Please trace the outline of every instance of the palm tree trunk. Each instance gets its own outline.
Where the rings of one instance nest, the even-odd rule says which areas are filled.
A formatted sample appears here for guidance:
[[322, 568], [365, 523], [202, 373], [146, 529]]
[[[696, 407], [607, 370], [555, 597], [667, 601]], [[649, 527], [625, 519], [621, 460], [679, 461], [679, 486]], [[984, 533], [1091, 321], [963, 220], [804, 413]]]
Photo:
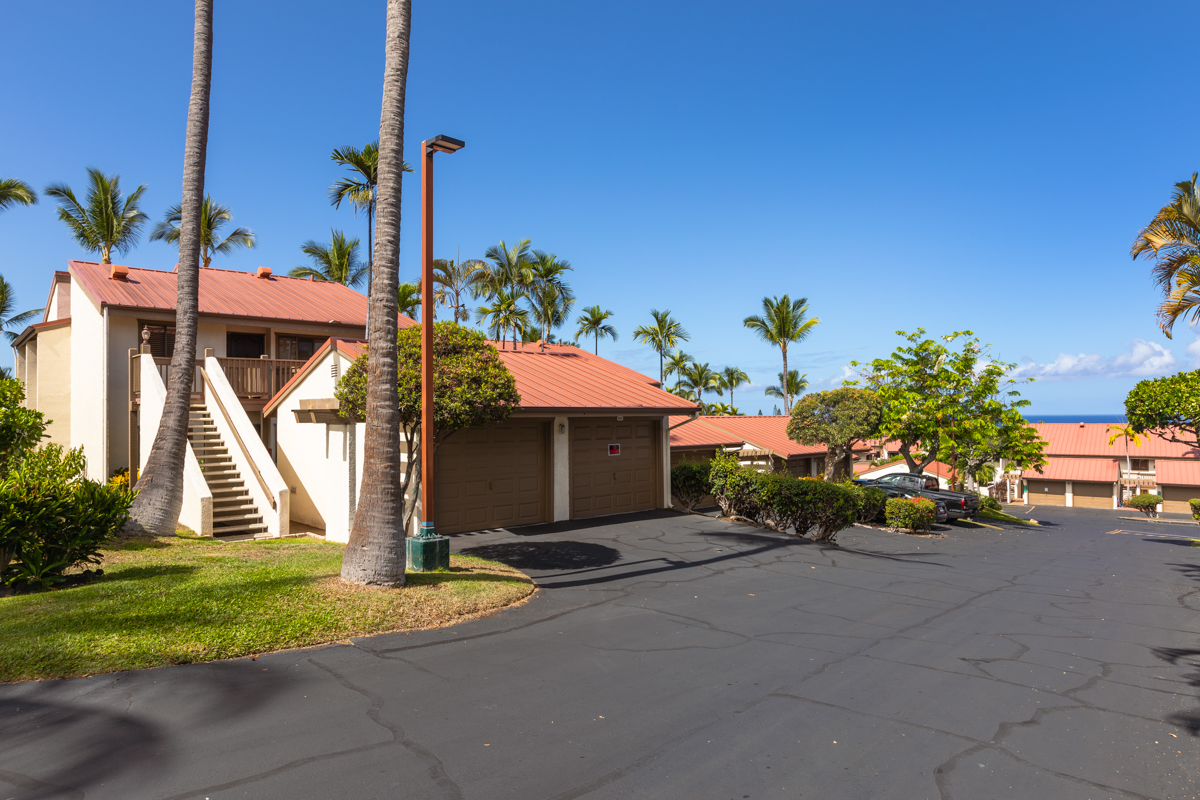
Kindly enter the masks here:
[[663, 350], [659, 349], [660, 361], [660, 386], [665, 385], [664, 357]]
[[198, 284], [209, 108], [213, 35], [212, 23], [213, 13], [212, 0], [195, 0], [193, 75], [186, 132], [181, 208], [180, 257], [177, 277], [176, 332], [165, 404], [149, 457], [137, 485], [139, 492], [131, 508], [131, 518], [125, 529], [126, 534], [164, 536], [174, 534], [183, 502], [183, 476], [193, 379], [198, 317]]
[[599, 330], [595, 331], [595, 342], [594, 349], [595, 355], [599, 356], [598, 355], [598, 331]]
[[781, 383], [781, 389], [783, 390], [784, 408], [785, 415], [790, 415], [790, 392], [786, 342], [781, 347], [783, 363], [783, 373]]
[[[404, 497], [401, 488], [401, 443], [399, 409], [397, 399], [397, 319], [398, 263], [400, 244], [404, 116], [412, 0], [388, 0], [385, 51], [385, 73], [378, 159], [378, 203], [376, 211], [377, 234], [372, 263], [380, 265], [369, 295], [371, 326], [367, 333], [369, 350], [363, 471], [358, 505], [343, 560], [341, 579], [359, 585], [403, 586], [405, 565]], [[433, 447], [433, 442], [419, 442], [420, 447]]]
[[[367, 210], [368, 224], [368, 298], [370, 298], [372, 289], [374, 268], [373, 267], [374, 258], [373, 241], [373, 232], [375, 212], [375, 204], [374, 200], [368, 206]], [[370, 302], [368, 302], [366, 325], [369, 330], [370, 325]], [[349, 278], [349, 271], [347, 271], [347, 281]], [[371, 191], [374, 192], [375, 188], [371, 186]]]

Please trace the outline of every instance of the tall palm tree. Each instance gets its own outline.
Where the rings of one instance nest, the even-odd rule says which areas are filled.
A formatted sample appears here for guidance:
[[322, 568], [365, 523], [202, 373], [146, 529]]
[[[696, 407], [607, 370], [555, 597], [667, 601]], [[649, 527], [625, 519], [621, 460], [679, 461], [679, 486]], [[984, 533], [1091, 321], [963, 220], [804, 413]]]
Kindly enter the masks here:
[[[784, 383], [784, 373], [778, 373], [779, 384], [767, 387], [764, 392], [766, 396], [782, 399], [788, 404], [790, 398], [794, 398], [804, 393], [810, 385], [805, 375], [799, 374], [798, 370], [790, 370], [787, 374], [786, 387]], [[790, 415], [790, 406], [785, 406], [784, 415]]]
[[[379, 140], [376, 227], [372, 264], [377, 264], [369, 295], [368, 347], [371, 355], [368, 367], [365, 416], [364, 461], [357, 507], [343, 559], [342, 580], [361, 585], [403, 586], [406, 559], [404, 522], [405, 499], [400, 490], [402, 470], [399, 406], [397, 400], [397, 329], [398, 269], [400, 246], [405, 97], [409, 52], [411, 0], [388, 0], [385, 42], [385, 69]], [[418, 470], [412, 485], [419, 486], [420, 451], [408, 454], [410, 467]], [[421, 441], [418, 446], [434, 446]]]
[[[750, 316], [744, 319], [744, 326], [756, 332], [764, 340], [781, 348], [783, 363], [783, 373], [792, 373], [788, 368], [788, 344], [804, 341], [819, 322], [818, 318], [807, 319], [807, 298], [801, 298], [794, 301], [785, 293], [782, 297], [763, 298], [763, 314]], [[790, 413], [793, 394], [786, 391], [787, 387], [781, 387], [785, 389], [783, 397], [785, 415]]]
[[734, 402], [733, 398], [734, 390], [739, 386], [750, 382], [750, 378], [745, 372], [738, 368], [734, 367], [726, 367], [721, 372], [719, 376], [720, 385], [722, 389], [728, 389], [730, 396], [729, 404], [732, 408]]
[[684, 387], [695, 391], [699, 402], [703, 403], [703, 392], [712, 391], [720, 395], [722, 392], [719, 381], [719, 374], [713, 371], [708, 363], [693, 362], [682, 372], [680, 384]]
[[660, 384], [665, 382], [664, 361], [666, 352], [677, 347], [681, 341], [689, 341], [689, 336], [681, 324], [672, 318], [670, 310], [660, 311], [652, 309], [650, 313], [654, 321], [652, 325], [642, 325], [637, 327], [633, 334], [634, 340], [640, 343], [649, 345], [660, 355]]
[[690, 355], [677, 348], [666, 357], [664, 364], [664, 377], [672, 375], [676, 376], [676, 386], [678, 387], [684, 373], [694, 360]]
[[11, 344], [22, 330], [44, 311], [44, 309], [36, 309], [23, 312], [19, 314], [13, 314], [15, 303], [15, 289], [0, 275], [0, 327]]
[[1131, 258], [1154, 258], [1153, 277], [1167, 298], [1159, 310], [1159, 323], [1167, 337], [1171, 338], [1171, 329], [1175, 321], [1184, 311], [1180, 310], [1172, 315], [1172, 297], [1178, 290], [1177, 274], [1190, 267], [1194, 270], [1200, 263], [1200, 187], [1197, 183], [1198, 174], [1194, 172], [1190, 180], [1177, 182], [1169, 202], [1160, 209], [1150, 223], [1141, 230], [1131, 246]]
[[0, 179], [0, 212], [12, 205], [23, 205], [27, 206], [36, 204], [38, 200], [36, 192], [24, 182], [18, 179], [13, 178], [9, 179]]
[[89, 184], [85, 202], [81, 203], [68, 185], [60, 183], [48, 186], [43, 193], [60, 201], [58, 216], [71, 230], [78, 244], [89, 252], [100, 252], [102, 263], [110, 264], [112, 252], [124, 253], [136, 245], [140, 230], [149, 217], [139, 209], [139, 202], [147, 186], [140, 185], [126, 197], [121, 195], [118, 175], [107, 176], [97, 169], [88, 167]]
[[518, 297], [506, 289], [500, 288], [493, 296], [491, 305], [478, 307], [476, 312], [477, 322], [482, 322], [493, 337], [501, 343], [501, 349], [505, 348], [505, 338], [508, 331], [512, 331], [513, 347], [515, 351], [517, 338], [528, 327], [529, 319], [528, 312], [520, 306]]
[[1168, 338], [1172, 337], [1173, 326], [1179, 318], [1191, 315], [1190, 326], [1194, 326], [1200, 319], [1200, 263], [1189, 263], [1177, 270], [1173, 277], [1173, 284], [1157, 310], [1160, 327]]
[[[509, 247], [503, 239], [496, 245], [488, 248], [484, 256], [490, 263], [486, 263], [479, 277], [474, 290], [477, 297], [484, 296], [495, 298], [501, 290], [506, 290], [513, 298], [520, 299], [533, 280], [533, 257], [529, 239], [523, 239]], [[512, 328], [514, 347], [518, 328]]]
[[564, 324], [576, 299], [565, 279], [566, 272], [574, 270], [568, 260], [560, 259], [557, 255], [534, 250], [530, 268], [526, 294], [533, 320], [538, 325], [539, 339], [548, 340], [551, 330]]
[[402, 282], [398, 285], [397, 300], [397, 309], [398, 313], [414, 320], [419, 320], [420, 307], [422, 302], [419, 282]]
[[465, 306], [464, 297], [471, 289], [484, 265], [482, 261], [475, 259], [462, 260], [458, 258], [454, 260], [438, 259], [433, 260], [433, 282], [436, 287], [435, 304], [451, 307], [453, 322], [464, 322], [470, 319], [470, 310]]
[[[228, 255], [238, 248], [252, 249], [256, 243], [256, 235], [249, 228], [237, 227], [222, 239], [218, 233], [225, 223], [231, 221], [233, 216], [230, 208], [215, 202], [210, 195], [206, 195], [202, 204], [201, 217], [201, 266], [209, 268], [214, 254]], [[160, 240], [178, 246], [180, 237], [181, 205], [177, 203], [168, 209], [163, 220], [156, 225], [152, 231], [149, 240], [156, 241]]]
[[1113, 424], [1108, 426], [1106, 430], [1110, 433], [1108, 443], [1110, 448], [1119, 437], [1125, 439], [1125, 452], [1127, 463], [1127, 472], [1132, 472], [1129, 450], [1129, 444], [1131, 440], [1140, 449], [1142, 435], [1134, 432], [1128, 424]]
[[358, 287], [367, 273], [368, 266], [359, 259], [358, 251], [360, 242], [357, 238], [347, 238], [342, 230], [331, 229], [331, 244], [319, 243], [313, 240], [306, 241], [301, 247], [302, 252], [311, 259], [312, 264], [307, 266], [301, 265], [291, 269], [288, 274], [293, 277], [336, 282], [351, 287]]
[[[368, 294], [370, 293], [371, 275], [371, 260], [373, 256], [373, 234], [378, 186], [379, 140], [360, 148], [348, 146], [332, 150], [331, 161], [348, 168], [348, 174], [337, 180], [329, 189], [328, 197], [334, 208], [339, 208], [343, 201], [349, 202], [355, 210], [365, 212], [368, 236], [368, 261], [366, 266], [368, 281]], [[411, 166], [407, 162], [401, 161], [401, 172], [413, 172]]]
[[[213, 41], [212, 0], [195, 0], [195, 19], [193, 49], [193, 72], [186, 129], [181, 209], [182, 213], [175, 321], [176, 334], [163, 412], [146, 464], [137, 483], [138, 493], [130, 510], [131, 518], [125, 529], [130, 534], [173, 535], [183, 503], [183, 476], [195, 359], [198, 312], [199, 265], [201, 248], [201, 219], [204, 191]], [[127, 227], [133, 224], [136, 205], [126, 201], [121, 217]], [[112, 236], [109, 246], [129, 242], [129, 237]], [[108, 197], [114, 199], [118, 196], [116, 181], [112, 180]], [[92, 178], [97, 184], [103, 176], [96, 172]], [[111, 205], [115, 210], [118, 204], [109, 200], [103, 206]]]
[[590, 335], [594, 336], [594, 353], [598, 355], [598, 344], [599, 338], [609, 338], [616, 342], [618, 338], [618, 333], [615, 327], [606, 321], [613, 317], [612, 310], [602, 310], [598, 304], [583, 309], [581, 315], [577, 320], [578, 328], [575, 335], [577, 339], [583, 336]]

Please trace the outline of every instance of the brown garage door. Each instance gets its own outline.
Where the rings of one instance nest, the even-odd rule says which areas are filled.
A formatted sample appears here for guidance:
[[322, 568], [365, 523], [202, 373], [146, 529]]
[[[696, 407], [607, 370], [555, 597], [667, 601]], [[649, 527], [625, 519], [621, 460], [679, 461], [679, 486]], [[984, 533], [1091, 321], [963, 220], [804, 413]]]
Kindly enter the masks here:
[[1033, 505], [1048, 505], [1065, 506], [1065, 482], [1059, 481], [1029, 480], [1027, 484], [1028, 488], [1028, 504]]
[[1200, 498], [1200, 487], [1192, 486], [1160, 486], [1159, 490], [1163, 500], [1163, 511], [1169, 513], [1191, 513], [1190, 505], [1188, 501], [1193, 498]]
[[546, 423], [540, 420], [503, 423], [459, 431], [444, 441], [438, 449], [435, 467], [436, 483], [435, 530], [446, 534], [549, 521], [549, 461], [546, 451]]
[[[658, 508], [658, 423], [652, 420], [619, 420], [613, 419], [583, 419], [571, 421], [570, 483], [572, 519]], [[619, 453], [609, 455], [613, 445]]]
[[1080, 507], [1106, 509], [1113, 509], [1113, 483], [1086, 482], [1074, 481], [1072, 485], [1073, 495], [1073, 506]]

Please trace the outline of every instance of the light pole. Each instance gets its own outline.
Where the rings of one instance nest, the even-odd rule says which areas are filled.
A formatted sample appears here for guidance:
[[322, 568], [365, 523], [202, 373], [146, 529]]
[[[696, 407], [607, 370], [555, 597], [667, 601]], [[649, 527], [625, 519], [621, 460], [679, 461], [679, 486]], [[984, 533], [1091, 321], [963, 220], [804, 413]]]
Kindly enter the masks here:
[[433, 351], [434, 316], [433, 255], [433, 157], [436, 152], [455, 153], [465, 145], [464, 141], [441, 135], [422, 142], [421, 191], [422, 225], [421, 248], [422, 267], [420, 288], [421, 294], [421, 404], [421, 478], [420, 485], [421, 519], [420, 530], [416, 537], [407, 541], [409, 563], [416, 572], [449, 567], [449, 539], [435, 534], [434, 459], [434, 384]]

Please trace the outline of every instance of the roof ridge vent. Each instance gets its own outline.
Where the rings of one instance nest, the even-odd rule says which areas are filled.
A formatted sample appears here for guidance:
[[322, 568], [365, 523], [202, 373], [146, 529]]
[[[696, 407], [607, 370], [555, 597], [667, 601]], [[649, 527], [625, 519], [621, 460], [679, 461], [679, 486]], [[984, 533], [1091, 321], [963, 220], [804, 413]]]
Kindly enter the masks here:
[[260, 279], [270, 279], [272, 276], [272, 271], [269, 267], [263, 266], [259, 266], [257, 269], [256, 277]]
[[127, 281], [128, 278], [129, 268], [126, 266], [115, 264], [110, 264], [110, 280]]

